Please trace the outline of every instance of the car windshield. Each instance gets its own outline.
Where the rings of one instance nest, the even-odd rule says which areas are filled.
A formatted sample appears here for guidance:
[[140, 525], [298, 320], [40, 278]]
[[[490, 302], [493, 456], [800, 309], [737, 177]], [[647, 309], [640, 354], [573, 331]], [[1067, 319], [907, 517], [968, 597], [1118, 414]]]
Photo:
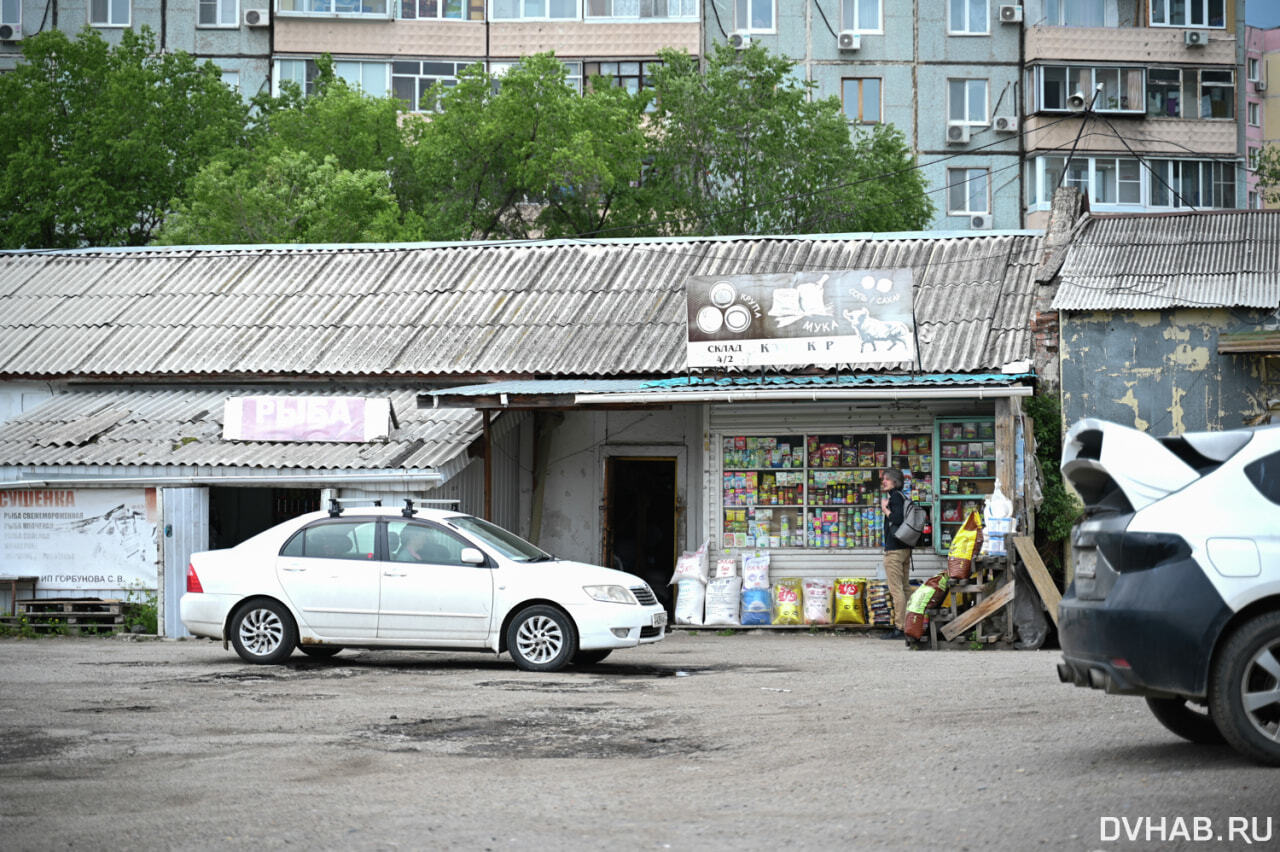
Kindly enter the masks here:
[[554, 557], [528, 542], [500, 527], [482, 519], [471, 516], [459, 516], [448, 519], [448, 523], [458, 529], [474, 537], [507, 558], [517, 561], [528, 562], [551, 561]]

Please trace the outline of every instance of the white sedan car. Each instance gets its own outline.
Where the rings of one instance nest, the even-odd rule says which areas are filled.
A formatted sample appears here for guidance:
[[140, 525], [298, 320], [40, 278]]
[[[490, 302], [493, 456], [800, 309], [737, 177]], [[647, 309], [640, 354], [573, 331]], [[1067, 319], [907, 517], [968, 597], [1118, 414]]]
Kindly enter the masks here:
[[329, 657], [346, 647], [507, 651], [518, 666], [529, 671], [555, 671], [571, 663], [591, 665], [614, 650], [662, 640], [668, 616], [648, 585], [633, 575], [602, 567], [558, 559], [490, 522], [457, 512], [376, 507], [311, 513], [282, 523], [232, 548], [193, 554], [188, 570], [186, 594], [181, 599], [181, 619], [191, 634], [229, 641], [242, 658], [251, 663], [274, 664], [286, 660], [296, 648], [313, 657]]

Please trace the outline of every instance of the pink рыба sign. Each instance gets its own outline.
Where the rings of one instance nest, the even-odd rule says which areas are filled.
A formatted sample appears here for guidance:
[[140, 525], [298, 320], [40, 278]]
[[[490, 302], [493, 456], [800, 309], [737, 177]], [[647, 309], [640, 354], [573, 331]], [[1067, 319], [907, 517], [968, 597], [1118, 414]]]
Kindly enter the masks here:
[[258, 441], [361, 442], [385, 438], [389, 430], [389, 400], [357, 397], [257, 396], [227, 399], [224, 412], [224, 439]]

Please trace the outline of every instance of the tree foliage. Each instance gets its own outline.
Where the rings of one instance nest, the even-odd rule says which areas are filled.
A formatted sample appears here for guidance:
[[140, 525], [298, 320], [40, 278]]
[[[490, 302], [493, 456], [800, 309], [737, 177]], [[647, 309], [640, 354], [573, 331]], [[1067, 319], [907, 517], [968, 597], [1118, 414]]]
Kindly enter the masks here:
[[189, 179], [219, 152], [238, 143], [244, 134], [247, 107], [222, 81], [213, 64], [199, 65], [185, 52], [157, 54], [154, 35], [145, 27], [139, 32], [125, 29], [118, 47], [111, 47], [94, 31], [87, 29], [74, 39], [55, 29], [23, 41], [23, 60], [13, 72], [0, 76], [0, 234], [3, 246], [55, 248], [146, 244], [166, 216], [172, 199], [182, 193]]
[[1280, 144], [1271, 143], [1265, 146], [1260, 151], [1256, 161], [1256, 173], [1258, 180], [1258, 187], [1265, 201], [1269, 204], [1280, 204]]

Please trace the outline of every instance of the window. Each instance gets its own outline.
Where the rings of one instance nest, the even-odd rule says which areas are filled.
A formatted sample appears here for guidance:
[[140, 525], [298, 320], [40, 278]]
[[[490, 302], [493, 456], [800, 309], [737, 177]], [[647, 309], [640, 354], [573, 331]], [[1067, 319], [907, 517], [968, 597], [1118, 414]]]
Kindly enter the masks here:
[[[375, 97], [385, 96], [389, 91], [388, 62], [366, 62], [351, 60], [333, 60], [335, 74], [353, 88], [358, 88]], [[277, 94], [282, 83], [289, 81], [296, 83], [307, 95], [313, 94], [318, 70], [313, 59], [281, 59], [276, 61], [275, 85]]]
[[90, 0], [89, 6], [90, 16], [90, 24], [96, 26], [128, 27], [130, 22], [130, 0]]
[[1259, 80], [1260, 66], [1260, 60], [1257, 58], [1247, 58], [1247, 79], [1254, 81]]
[[21, 0], [0, 0], [0, 24], [4, 24], [11, 25], [16, 31], [20, 30], [21, 20]]
[[1147, 72], [1147, 103], [1146, 112], [1148, 116], [1179, 117], [1181, 113], [1181, 72], [1176, 69], [1150, 68]]
[[484, 21], [484, 0], [400, 0], [399, 15], [401, 20], [432, 20], [436, 19]]
[[878, 32], [882, 31], [880, 0], [841, 0], [841, 29], [857, 31]]
[[[575, 61], [562, 61], [566, 71], [566, 84], [581, 94], [583, 90], [582, 68], [583, 63]], [[490, 61], [489, 66], [490, 73], [494, 78], [495, 92], [500, 85], [500, 79], [510, 68], [514, 67], [519, 63], [512, 61]]]
[[947, 172], [947, 200], [948, 214], [964, 215], [989, 212], [989, 170], [984, 168], [949, 168]]
[[238, 26], [238, 0], [199, 0], [198, 7], [198, 26], [217, 26], [221, 27]]
[[1261, 104], [1256, 102], [1251, 102], [1247, 104], [1247, 118], [1249, 126], [1261, 126]]
[[1160, 208], [1193, 206], [1199, 208], [1234, 208], [1236, 201], [1236, 172], [1234, 164], [1209, 161], [1175, 160], [1148, 160], [1145, 165], [1135, 158], [1111, 157], [1073, 157], [1069, 163], [1064, 156], [1035, 157], [1029, 193], [1031, 203], [1047, 209], [1057, 186], [1068, 185], [1088, 193], [1091, 204], [1128, 207]]
[[387, 0], [277, 0], [277, 9], [279, 13], [338, 15], [365, 15], [373, 17], [388, 17], [388, 9]]
[[1251, 190], [1247, 193], [1248, 203], [1248, 209], [1261, 209], [1259, 193]]
[[987, 81], [982, 79], [948, 79], [948, 121], [953, 124], [984, 124], [988, 123], [987, 102]]
[[491, 9], [491, 18], [495, 20], [530, 19], [538, 20], [553, 19], [576, 19], [578, 15], [578, 0], [492, 0]]
[[425, 112], [438, 110], [438, 103], [425, 104], [423, 100], [433, 85], [437, 82], [446, 87], [451, 87], [457, 84], [458, 74], [471, 63], [447, 61], [399, 61], [392, 61], [392, 94], [403, 102], [407, 112]]
[[1148, 160], [1152, 176], [1150, 184], [1151, 206], [1158, 207], [1234, 208], [1236, 204], [1235, 193], [1235, 164], [1209, 161], [1175, 160]]
[[953, 34], [962, 34], [969, 35], [978, 34], [985, 35], [989, 33], [990, 13], [987, 0], [949, 0], [950, 7], [948, 33]]
[[[1145, 109], [1143, 101], [1144, 73], [1142, 68], [1093, 67], [1077, 66], [1044, 66], [1037, 68], [1038, 88], [1038, 111], [1070, 111], [1069, 97], [1078, 93], [1085, 98], [1086, 105], [1092, 104], [1092, 109], [1099, 112], [1140, 113]], [[1095, 89], [1099, 85], [1103, 86], [1100, 92]]]
[[1093, 166], [1092, 199], [1098, 204], [1129, 204], [1136, 205], [1141, 203], [1141, 182], [1140, 167], [1137, 160], [1129, 159], [1095, 158], [1091, 161]]
[[1197, 27], [1225, 28], [1225, 0], [1150, 0], [1150, 22], [1152, 26]]
[[1203, 70], [1200, 74], [1200, 118], [1215, 118], [1234, 119], [1234, 71], [1228, 70], [1215, 71]]
[[1095, 27], [1118, 27], [1118, 9], [1116, 0], [1046, 0], [1045, 11], [1045, 23], [1051, 26]]
[[607, 78], [612, 86], [622, 88], [633, 94], [650, 85], [649, 73], [651, 69], [663, 63], [655, 61], [624, 61], [590, 62], [584, 64], [584, 78], [589, 79], [595, 77]]
[[375, 536], [377, 524], [373, 520], [361, 521], [351, 521], [322, 522], [308, 527], [293, 536], [281, 550], [281, 556], [315, 558], [372, 560], [375, 555]]
[[1253, 146], [1247, 146], [1247, 168], [1251, 171], [1256, 171], [1257, 167], [1257, 161], [1260, 151], [1259, 147]]
[[864, 124], [872, 124], [881, 122], [881, 80], [877, 78], [844, 78], [842, 82], [842, 96], [845, 115], [849, 121]]
[[775, 31], [775, 19], [774, 0], [734, 0], [734, 30], [771, 32]]
[[697, 0], [585, 0], [585, 16], [589, 18], [671, 19], [689, 19], [696, 20], [698, 16]]
[[237, 70], [231, 70], [221, 69], [220, 73], [221, 81], [233, 91], [239, 93], [240, 91], [240, 72]]
[[423, 564], [452, 565], [463, 565], [461, 558], [462, 548], [471, 546], [447, 530], [432, 524], [416, 523], [401, 521], [390, 521], [387, 525], [387, 548], [389, 561]]

